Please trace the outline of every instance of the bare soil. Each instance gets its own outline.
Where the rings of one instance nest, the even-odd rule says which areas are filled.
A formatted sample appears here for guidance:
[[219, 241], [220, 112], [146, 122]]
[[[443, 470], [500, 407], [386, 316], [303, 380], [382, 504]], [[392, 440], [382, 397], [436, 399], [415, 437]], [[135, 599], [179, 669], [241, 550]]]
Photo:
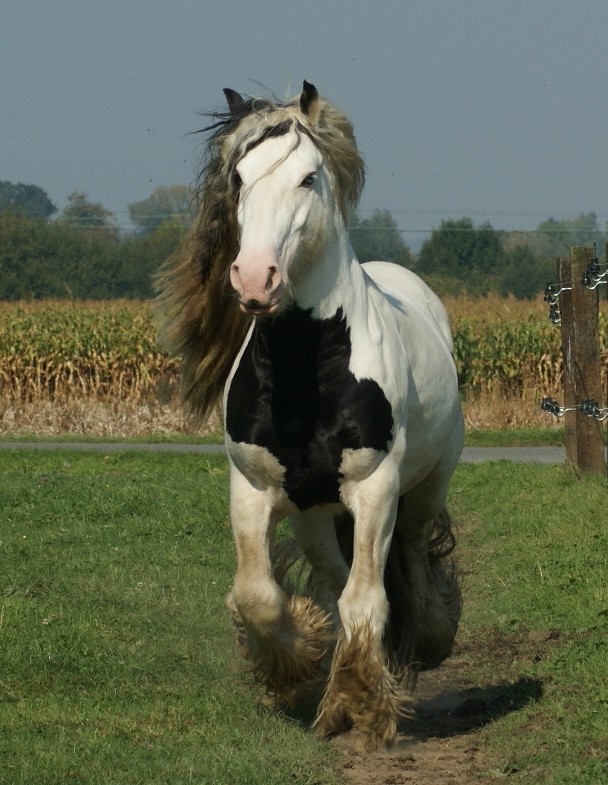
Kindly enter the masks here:
[[[491, 631], [481, 635], [477, 630], [475, 641], [463, 632], [452, 656], [437, 670], [421, 674], [414, 698], [414, 716], [403, 721], [395, 744], [385, 751], [366, 754], [353, 750], [348, 735], [337, 738], [333, 743], [341, 751], [346, 781], [352, 785], [439, 785], [466, 785], [504, 782], [506, 762], [493, 758], [484, 747], [483, 729], [504, 715], [520, 710], [529, 703], [539, 700], [542, 694], [542, 683], [521, 676], [521, 664], [546, 657], [548, 649], [559, 643], [560, 635], [555, 631], [527, 633], [507, 636]], [[483, 678], [478, 676], [481, 665], [484, 672], [495, 675]]]

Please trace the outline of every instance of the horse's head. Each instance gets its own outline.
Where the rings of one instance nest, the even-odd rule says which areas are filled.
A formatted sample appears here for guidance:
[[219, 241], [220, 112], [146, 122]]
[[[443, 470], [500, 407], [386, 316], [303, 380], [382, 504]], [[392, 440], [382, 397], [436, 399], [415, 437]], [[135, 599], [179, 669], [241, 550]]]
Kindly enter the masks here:
[[[344, 219], [346, 197], [339, 192], [343, 181], [319, 139], [331, 135], [322, 128], [324, 107], [336, 110], [320, 98], [315, 87], [306, 82], [298, 101], [264, 114], [258, 112], [233, 91], [225, 91], [231, 111], [245, 127], [263, 124], [239, 149], [233, 172], [234, 185], [238, 188], [237, 216], [239, 236], [239, 252], [230, 267], [230, 281], [237, 295], [241, 309], [249, 314], [262, 315], [274, 313], [287, 302], [311, 261], [319, 257], [336, 233], [336, 226]], [[359, 189], [362, 176], [362, 166], [357, 154], [357, 183]], [[340, 137], [347, 138], [343, 128], [339, 128]], [[351, 133], [350, 146], [356, 151]]]
[[[322, 154], [313, 142], [307, 130], [317, 118], [319, 99], [316, 89], [306, 84], [299, 107], [295, 107], [275, 125], [269, 125], [259, 137], [247, 145], [236, 166], [235, 177], [239, 191], [237, 215], [239, 231], [239, 252], [230, 269], [230, 281], [238, 296], [241, 309], [256, 316], [276, 312], [286, 299], [306, 246], [308, 237], [315, 235], [320, 244], [326, 232], [324, 216], [330, 203], [330, 191]], [[233, 111], [243, 111], [243, 106], [234, 93], [226, 93]]]

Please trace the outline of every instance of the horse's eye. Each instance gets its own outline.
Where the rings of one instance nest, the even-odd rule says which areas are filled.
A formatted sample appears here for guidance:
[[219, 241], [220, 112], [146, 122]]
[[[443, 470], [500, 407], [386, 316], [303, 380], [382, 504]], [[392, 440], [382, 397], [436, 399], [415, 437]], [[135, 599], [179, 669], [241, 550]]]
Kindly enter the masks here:
[[233, 176], [233, 184], [235, 189], [238, 190], [240, 189], [242, 185], [242, 181], [241, 177], [238, 172], [235, 172]]
[[307, 188], [311, 188], [314, 184], [316, 178], [316, 174], [315, 173], [311, 173], [304, 178], [301, 183], [301, 187]]

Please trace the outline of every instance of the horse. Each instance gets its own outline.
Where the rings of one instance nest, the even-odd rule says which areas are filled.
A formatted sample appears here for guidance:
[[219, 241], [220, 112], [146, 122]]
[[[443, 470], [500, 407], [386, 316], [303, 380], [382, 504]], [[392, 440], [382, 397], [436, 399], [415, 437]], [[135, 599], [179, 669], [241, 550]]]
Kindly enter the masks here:
[[[230, 473], [230, 517], [238, 564], [227, 603], [234, 621], [238, 647], [271, 707], [297, 707], [312, 699], [316, 713], [313, 726], [323, 737], [348, 732], [369, 751], [392, 743], [401, 717], [410, 713], [411, 693], [420, 670], [437, 666], [451, 653], [463, 603], [451, 552], [456, 541], [446, 503], [448, 485], [463, 447], [463, 428], [450, 327], [441, 301], [414, 272], [390, 262], [358, 263], [346, 226], [363, 188], [365, 171], [349, 118], [305, 80], [301, 94], [285, 103], [265, 98], [246, 98], [226, 88], [227, 110], [215, 112], [208, 133], [206, 157], [196, 188], [198, 214], [183, 247], [158, 274], [158, 302], [165, 339], [182, 358], [183, 397], [196, 418], [205, 418], [223, 399], [224, 433]], [[277, 525], [286, 518], [290, 524], [292, 549], [283, 539], [275, 548]], [[308, 566], [308, 577], [296, 578], [292, 566], [297, 556]]]

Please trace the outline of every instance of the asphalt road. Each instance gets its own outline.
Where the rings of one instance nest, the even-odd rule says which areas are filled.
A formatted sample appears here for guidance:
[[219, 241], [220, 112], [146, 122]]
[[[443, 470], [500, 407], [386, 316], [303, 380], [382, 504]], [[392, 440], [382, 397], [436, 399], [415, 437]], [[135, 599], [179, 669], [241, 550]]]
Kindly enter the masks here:
[[[80, 452], [87, 451], [95, 451], [108, 453], [130, 451], [218, 454], [224, 453], [224, 446], [220, 444], [144, 443], [120, 442], [76, 442], [18, 441], [12, 442], [0, 441], [0, 450], [59, 450]], [[557, 464], [565, 462], [565, 450], [561, 447], [521, 447], [505, 448], [483, 447], [465, 447], [461, 459], [463, 463], [481, 463], [487, 461], [504, 460], [521, 463], [534, 463]]]

